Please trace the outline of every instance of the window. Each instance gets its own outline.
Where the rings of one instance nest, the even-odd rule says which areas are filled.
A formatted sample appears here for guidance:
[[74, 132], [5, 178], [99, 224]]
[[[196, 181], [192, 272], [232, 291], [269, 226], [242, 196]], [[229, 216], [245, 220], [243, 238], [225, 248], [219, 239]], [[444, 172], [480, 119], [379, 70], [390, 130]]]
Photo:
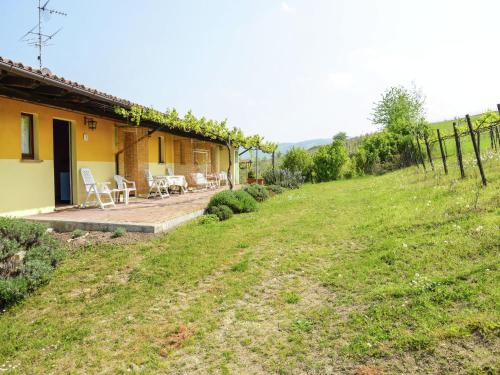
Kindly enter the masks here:
[[165, 163], [165, 142], [163, 137], [158, 137], [158, 163], [162, 163], [161, 164]]
[[29, 114], [21, 114], [21, 148], [22, 156], [21, 154], [22, 159], [29, 159], [34, 160], [34, 151], [33, 128], [33, 115]]

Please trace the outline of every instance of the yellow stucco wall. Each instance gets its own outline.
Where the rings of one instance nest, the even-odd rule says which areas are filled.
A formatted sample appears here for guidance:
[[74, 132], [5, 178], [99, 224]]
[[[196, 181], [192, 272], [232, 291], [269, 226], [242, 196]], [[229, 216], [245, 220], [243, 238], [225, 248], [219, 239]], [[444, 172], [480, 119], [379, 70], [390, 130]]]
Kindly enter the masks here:
[[219, 170], [222, 171], [226, 171], [227, 173], [228, 165], [228, 151], [226, 147], [222, 147], [224, 148], [220, 148], [219, 157]]
[[[0, 186], [0, 215], [8, 215], [19, 216], [52, 210], [55, 204], [54, 191], [53, 149], [52, 127], [54, 119], [65, 120], [71, 122], [73, 162], [72, 178], [74, 204], [80, 204], [85, 196], [85, 191], [79, 171], [79, 167], [86, 166], [91, 168], [96, 181], [113, 181], [115, 144], [114, 122], [91, 115], [97, 122], [97, 129], [93, 132], [84, 125], [84, 114], [39, 105], [17, 100], [0, 97], [0, 178], [2, 182]], [[21, 133], [20, 129], [21, 113], [33, 113], [34, 125], [35, 161], [21, 161]]]
[[148, 167], [151, 172], [153, 176], [166, 175], [167, 175], [167, 169], [168, 167], [173, 174], [174, 172], [174, 164], [172, 163], [162, 163], [160, 164], [156, 162], [148, 163]]
[[[166, 171], [168, 167], [173, 174], [174, 172], [174, 156], [173, 135], [163, 132], [159, 132], [157, 131], [150, 136], [148, 140], [148, 151], [149, 169], [153, 175], [164, 175], [168, 173]], [[164, 163], [159, 163], [159, 159], [158, 140], [159, 137], [163, 137], [165, 142], [164, 155]]]
[[[0, 96], [0, 215], [20, 216], [51, 211], [55, 207], [54, 186], [53, 140], [53, 119], [69, 121], [71, 125], [72, 161], [72, 191], [74, 204], [82, 204], [86, 194], [79, 168], [86, 167], [91, 169], [96, 182], [110, 181], [114, 187], [115, 160], [114, 156], [118, 146], [116, 139], [115, 122], [95, 116], [88, 116], [97, 121], [97, 130], [91, 131], [84, 124], [84, 114], [7, 98]], [[148, 165], [154, 176], [164, 174], [168, 166], [175, 175], [174, 158], [174, 136], [164, 132], [155, 132], [148, 140]], [[33, 114], [34, 126], [35, 161], [21, 160], [21, 113]], [[219, 170], [227, 171], [227, 148], [221, 147], [217, 153]], [[158, 136], [165, 137], [165, 163], [158, 163]], [[238, 171], [237, 165], [233, 166], [233, 177]]]
[[[53, 164], [53, 160], [46, 160], [42, 162], [21, 162], [17, 159], [0, 159], [0, 215], [23, 216], [33, 214], [49, 212], [54, 209], [54, 195]], [[2, 123], [0, 119], [0, 128]]]
[[[219, 165], [220, 171], [224, 171], [227, 172], [228, 166], [229, 157], [229, 153], [227, 147], [223, 146], [220, 150], [219, 155]], [[232, 157], [232, 170], [233, 182], [235, 183], [239, 181], [239, 169], [237, 155], [237, 150], [232, 149], [233, 156]]]

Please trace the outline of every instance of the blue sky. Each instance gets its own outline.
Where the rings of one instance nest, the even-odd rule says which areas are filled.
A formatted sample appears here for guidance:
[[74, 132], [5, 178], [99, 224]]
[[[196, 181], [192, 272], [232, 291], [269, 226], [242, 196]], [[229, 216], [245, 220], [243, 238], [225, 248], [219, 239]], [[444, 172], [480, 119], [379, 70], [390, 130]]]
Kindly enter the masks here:
[[[96, 0], [74, 1], [51, 0], [50, 6], [68, 12], [68, 17], [53, 16], [45, 25], [48, 32], [64, 27], [52, 46], [45, 50], [45, 65], [57, 74], [101, 90], [160, 110], [175, 107], [181, 114], [190, 109], [197, 115], [220, 120], [227, 118], [229, 125], [241, 127], [247, 134], [259, 133], [269, 140], [284, 142], [331, 136], [341, 130], [352, 136], [376, 130], [369, 120], [373, 102], [391, 85], [411, 86], [413, 81], [427, 95], [428, 120], [439, 120], [492, 108], [500, 101], [500, 80], [498, 36], [499, 1], [425, 0], [413, 1], [379, 0], [205, 0], [142, 0]], [[20, 37], [36, 23], [36, 0], [1, 0], [0, 5], [0, 55], [36, 66], [36, 50], [18, 41]]]

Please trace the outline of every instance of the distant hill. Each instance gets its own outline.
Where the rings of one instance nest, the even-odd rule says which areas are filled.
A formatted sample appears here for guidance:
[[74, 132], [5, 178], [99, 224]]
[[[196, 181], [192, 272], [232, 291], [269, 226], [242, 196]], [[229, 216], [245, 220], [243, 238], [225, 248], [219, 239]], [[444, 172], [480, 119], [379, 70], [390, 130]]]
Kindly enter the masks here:
[[[361, 143], [364, 136], [357, 136], [355, 137], [349, 137], [346, 141], [346, 147], [349, 154], [356, 152], [356, 151]], [[321, 145], [316, 145], [306, 150], [312, 154], [316, 152], [317, 152]], [[330, 143], [330, 140], [329, 142], [326, 143]]]
[[315, 139], [298, 142], [292, 143], [280, 143], [279, 142], [277, 151], [282, 153], [286, 153], [287, 151], [293, 147], [302, 148], [307, 150], [316, 146], [319, 146], [331, 143], [332, 139], [330, 138], [325, 138], [323, 139]]

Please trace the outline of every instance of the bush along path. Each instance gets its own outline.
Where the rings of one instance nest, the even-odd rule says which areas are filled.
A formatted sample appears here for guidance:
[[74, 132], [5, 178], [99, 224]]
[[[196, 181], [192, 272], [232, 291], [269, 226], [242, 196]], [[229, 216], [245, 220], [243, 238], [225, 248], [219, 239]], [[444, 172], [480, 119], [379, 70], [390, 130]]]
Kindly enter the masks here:
[[63, 257], [64, 253], [57, 241], [48, 234], [45, 226], [36, 223], [18, 219], [0, 218], [0, 308], [4, 308], [23, 299], [28, 294], [47, 282], [50, 278], [53, 269]]
[[482, 189], [475, 179], [426, 178], [414, 168], [379, 176], [304, 186], [298, 190], [290, 190], [259, 205], [259, 211], [234, 216], [230, 220], [200, 225], [194, 221], [152, 241], [122, 246], [104, 245], [88, 247], [68, 258], [55, 271], [52, 281], [0, 316], [0, 366], [16, 373], [119, 373], [131, 371], [150, 373], [318, 373], [493, 373], [499, 366], [500, 331], [498, 254], [499, 250], [500, 167], [489, 164], [489, 186]]
[[206, 210], [206, 215], [200, 219], [200, 224], [209, 224], [214, 222], [227, 220], [233, 216], [233, 214], [256, 212], [258, 208], [258, 202], [263, 202], [269, 198], [270, 194], [274, 195], [282, 193], [283, 189], [280, 187], [276, 188], [272, 186], [266, 187], [256, 184], [246, 185], [241, 191], [227, 190], [215, 194], [211, 199]]

